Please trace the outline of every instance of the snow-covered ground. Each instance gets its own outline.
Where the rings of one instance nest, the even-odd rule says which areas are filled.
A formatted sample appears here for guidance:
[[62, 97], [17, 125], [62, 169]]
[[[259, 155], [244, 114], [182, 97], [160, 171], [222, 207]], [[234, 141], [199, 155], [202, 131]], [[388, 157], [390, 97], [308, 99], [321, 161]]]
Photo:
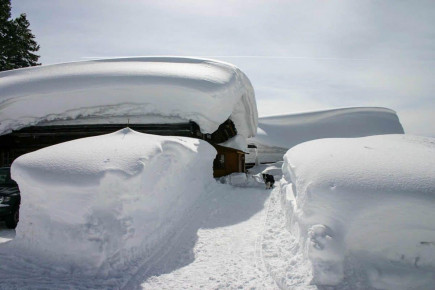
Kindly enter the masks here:
[[[144, 289], [174, 289], [178, 288], [231, 289], [315, 289], [315, 286], [310, 286], [311, 277], [309, 265], [303, 258], [297, 241], [285, 228], [285, 217], [280, 204], [278, 187], [272, 191], [258, 188], [232, 188], [228, 186], [220, 186], [214, 191], [206, 195], [194, 215], [202, 218], [193, 223], [196, 233], [191, 236], [196, 238], [191, 238], [192, 250], [192, 260], [189, 264], [164, 274], [159, 271], [141, 284]], [[187, 252], [182, 246], [177, 246], [175, 251], [167, 255], [170, 261]]]
[[353, 108], [345, 108], [322, 111], [264, 117], [259, 118], [259, 122], [256, 136], [249, 139], [249, 143], [257, 144], [259, 156], [259, 162], [273, 162], [280, 161], [287, 150], [301, 143], [312, 140], [324, 138], [351, 138], [385, 134], [403, 134], [404, 131], [396, 113], [390, 109], [373, 107], [357, 107]]
[[[186, 209], [175, 214], [171, 230], [155, 243], [120, 264], [117, 254], [104, 247], [91, 253], [93, 258], [99, 255], [101, 264], [94, 263], [83, 265], [72, 263], [67, 249], [53, 258], [52, 251], [56, 252], [60, 242], [70, 240], [73, 226], [66, 221], [79, 222], [76, 218], [56, 214], [55, 204], [70, 212], [81, 196], [69, 197], [67, 205], [61, 199], [46, 203], [38, 192], [33, 199], [24, 187], [23, 203], [31, 199], [33, 204], [23, 205], [23, 216], [16, 233], [0, 227], [0, 289], [40, 288], [45, 289], [71, 288], [76, 289], [172, 289], [176, 288], [243, 289], [433, 289], [435, 268], [434, 244], [435, 238], [434, 194], [435, 190], [434, 139], [401, 135], [386, 135], [361, 138], [316, 140], [296, 146], [287, 153], [284, 163], [255, 166], [248, 177], [238, 175], [225, 180], [236, 185], [224, 184], [199, 174], [203, 181], [192, 181], [187, 175], [179, 179], [182, 170], [150, 173], [158, 182], [159, 194], [165, 188], [173, 194], [183, 192], [178, 198]], [[113, 242], [122, 249], [128, 249], [130, 239], [146, 241], [153, 236], [145, 235], [148, 224], [161, 220], [160, 227], [167, 228], [173, 209], [159, 211], [158, 218], [152, 219], [152, 211], [141, 216], [131, 211], [128, 199], [120, 198], [119, 208], [110, 197], [106, 203], [92, 202], [88, 212], [89, 217], [103, 217], [97, 213], [105, 212], [111, 221], [130, 215], [130, 222], [113, 224], [102, 219], [100, 224], [86, 221], [95, 231], [87, 231], [77, 239], [97, 237], [95, 241], [85, 241], [85, 245], [91, 243], [107, 244]], [[41, 170], [31, 167], [41, 161], [40, 156], [56, 153], [56, 148], [47, 148], [45, 153], [33, 153], [14, 164], [14, 176], [26, 186], [26, 181], [18, 178], [48, 181], [42, 177], [34, 178], [34, 173], [43, 174]], [[279, 168], [283, 165], [284, 177], [273, 190], [265, 190], [263, 186], [245, 181], [263, 171], [280, 177]], [[148, 182], [146, 160], [142, 159], [139, 167], [124, 166], [137, 163], [136, 155], [127, 150], [130, 161], [110, 160], [115, 167], [131, 169]], [[106, 174], [112, 182], [108, 188], [102, 182], [93, 186], [104, 188], [106, 193], [119, 192], [119, 188], [138, 188], [124, 183], [129, 174], [116, 176]], [[62, 171], [56, 174], [56, 183], [48, 182], [51, 198], [62, 193], [53, 189], [62, 187], [70, 190], [74, 181], [64, 180]], [[90, 177], [96, 177], [97, 167], [110, 171], [114, 168], [97, 162], [101, 156], [92, 157], [92, 149], [81, 158], [88, 160], [83, 164], [101, 164], [80, 170], [90, 170]], [[196, 158], [183, 151], [201, 144], [184, 143], [177, 137], [174, 146], [189, 156], [173, 166], [184, 166]], [[142, 139], [142, 134], [121, 131], [101, 138], [115, 139], [122, 136]], [[31, 210], [36, 206], [40, 209], [63, 226], [57, 228], [39, 213]], [[52, 247], [24, 244], [22, 240], [36, 242], [40, 238]], [[171, 159], [157, 158], [153, 168], [159, 168]], [[45, 166], [54, 169], [64, 166], [57, 162], [50, 162]], [[92, 137], [76, 141], [90, 146]], [[65, 244], [72, 251], [79, 250], [79, 245]], [[84, 186], [74, 186], [79, 192], [94, 183]], [[154, 156], [165, 155], [166, 146], [162, 146], [162, 151]], [[79, 259], [93, 259], [78, 252]], [[159, 207], [173, 201], [164, 198]], [[106, 200], [101, 192], [95, 195], [101, 200]], [[114, 156], [111, 148], [103, 153]], [[117, 237], [123, 230], [125, 239]], [[84, 210], [76, 208], [79, 217]], [[131, 233], [122, 229], [135, 229]], [[170, 146], [169, 153], [175, 148]]]
[[[285, 216], [280, 203], [280, 194], [278, 186], [273, 191], [265, 190], [263, 186], [245, 187], [237, 187], [212, 180], [201, 192], [199, 196], [174, 224], [175, 229], [157, 244], [148, 249], [148, 254], [142, 259], [125, 261], [121, 271], [116, 263], [110, 272], [96, 272], [87, 266], [83, 267], [71, 266], [71, 262], [65, 263], [66, 257], [62, 255], [56, 260], [46, 258], [51, 255], [51, 249], [46, 248], [37, 255], [21, 247], [20, 242], [24, 227], [20, 224], [15, 238], [12, 231], [0, 228], [0, 289], [21, 289], [29, 288], [58, 289], [62, 288], [85, 289], [105, 288], [118, 289], [171, 289], [190, 288], [223, 289], [246, 288], [275, 289], [283, 288], [298, 289], [316, 289], [309, 285], [312, 278], [309, 265], [303, 256], [297, 241], [285, 228]], [[42, 233], [36, 233], [37, 228], [30, 229], [26, 226], [27, 237], [44, 237], [54, 230], [37, 219], [36, 223]], [[118, 234], [118, 227], [105, 226], [106, 233]], [[56, 246], [63, 241], [57, 238], [47, 242], [52, 246]], [[32, 223], [31, 217], [25, 214], [21, 223]], [[186, 180], [186, 184], [190, 184], [193, 191], [197, 191], [198, 185]], [[261, 168], [257, 171], [277, 170], [274, 166], [267, 168]], [[73, 251], [78, 249], [78, 245], [65, 245]], [[165, 219], [171, 213], [162, 213], [161, 220]], [[65, 231], [66, 242], [71, 238]], [[118, 238], [106, 236], [107, 241]], [[164, 179], [171, 179], [171, 175], [165, 175]], [[68, 208], [75, 199], [70, 198]], [[18, 172], [24, 169], [14, 169]], [[141, 238], [148, 239], [148, 235]]]

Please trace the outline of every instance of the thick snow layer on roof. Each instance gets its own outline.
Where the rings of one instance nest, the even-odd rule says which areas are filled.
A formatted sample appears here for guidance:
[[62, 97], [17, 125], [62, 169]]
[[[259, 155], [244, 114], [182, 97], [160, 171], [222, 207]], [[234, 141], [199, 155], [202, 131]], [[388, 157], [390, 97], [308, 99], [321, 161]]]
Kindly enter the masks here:
[[435, 283], [435, 253], [434, 249], [435, 231], [435, 139], [403, 135], [384, 135], [349, 139], [324, 139], [307, 142], [291, 148], [284, 157], [282, 193], [287, 203], [287, 211], [291, 231], [297, 234], [306, 251], [306, 255], [312, 264], [315, 283], [319, 285], [346, 285], [351, 288], [402, 289], [431, 289]]
[[325, 138], [336, 138], [361, 137], [373, 135], [388, 134], [401, 134], [404, 132], [401, 124], [395, 112], [389, 109], [373, 107], [357, 107], [353, 108], [345, 108], [322, 111], [264, 117], [259, 118], [258, 130], [256, 137], [248, 141], [270, 147], [276, 147], [288, 149], [300, 143], [316, 139]]
[[213, 133], [225, 121], [229, 118], [234, 122], [239, 134], [248, 137], [255, 135], [257, 124], [257, 111], [253, 88], [247, 76], [233, 65], [212, 60], [170, 57], [142, 57], [88, 61], [44, 66], [8, 71], [0, 73], [0, 134], [4, 134], [12, 130], [31, 125], [44, 123], [63, 124], [92, 123], [127, 123], [129, 118], [131, 123], [164, 123], [195, 121], [204, 133]]
[[191, 138], [158, 136], [139, 133], [126, 128], [111, 134], [79, 139], [45, 148], [22, 156], [15, 160], [11, 169], [13, 179], [18, 182], [22, 194], [21, 216], [13, 246], [44, 265], [52, 265], [57, 268], [74, 269], [80, 272], [118, 275], [123, 267], [145, 263], [152, 253], [182, 226], [182, 218], [208, 185], [214, 183], [212, 165], [216, 150], [207, 142]]
[[235, 136], [223, 143], [219, 144], [220, 145], [222, 146], [231, 148], [245, 152], [247, 152], [247, 147], [246, 138], [245, 138], [241, 135], [237, 135]]

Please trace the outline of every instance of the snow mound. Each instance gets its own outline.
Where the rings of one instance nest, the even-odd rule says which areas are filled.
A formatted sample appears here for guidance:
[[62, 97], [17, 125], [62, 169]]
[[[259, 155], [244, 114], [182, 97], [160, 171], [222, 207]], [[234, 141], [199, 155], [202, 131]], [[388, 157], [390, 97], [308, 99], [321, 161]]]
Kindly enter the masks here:
[[233, 65], [212, 60], [174, 57], [141, 57], [88, 61], [36, 67], [0, 72], [0, 135], [29, 125], [42, 124], [66, 124], [127, 123], [129, 118], [131, 123], [166, 123], [194, 121], [199, 125], [203, 133], [212, 133], [217, 130], [219, 125], [229, 118], [233, 121], [239, 133], [247, 138], [255, 135], [257, 126], [257, 111], [253, 88], [247, 76]]
[[159, 136], [144, 134], [126, 128], [111, 134], [75, 140], [42, 149], [22, 156], [15, 160], [11, 169], [13, 178], [18, 182], [22, 195], [21, 218], [14, 243], [18, 247], [44, 263], [81, 271], [106, 275], [113, 274], [131, 264], [146, 262], [155, 249], [176, 231], [180, 219], [203, 192], [205, 187], [214, 182], [212, 168], [212, 163], [216, 153], [215, 149], [204, 141], [188, 138]]
[[257, 145], [259, 153], [260, 162], [275, 162], [281, 160], [282, 155], [289, 149], [296, 145], [307, 141], [324, 138], [338, 138], [363, 137], [372, 135], [391, 134], [400, 134], [404, 133], [402, 126], [395, 112], [389, 109], [373, 107], [357, 107], [355, 108], [346, 108], [312, 112], [264, 117], [259, 118], [257, 136], [248, 141]]
[[281, 189], [287, 213], [290, 230], [299, 238], [306, 251], [306, 255], [312, 264], [315, 283], [326, 285], [348, 285], [352, 287], [392, 289], [431, 289], [435, 283], [435, 196], [435, 139], [403, 135], [387, 135], [350, 139], [329, 139], [317, 140], [301, 144], [289, 150], [284, 157], [283, 174]]

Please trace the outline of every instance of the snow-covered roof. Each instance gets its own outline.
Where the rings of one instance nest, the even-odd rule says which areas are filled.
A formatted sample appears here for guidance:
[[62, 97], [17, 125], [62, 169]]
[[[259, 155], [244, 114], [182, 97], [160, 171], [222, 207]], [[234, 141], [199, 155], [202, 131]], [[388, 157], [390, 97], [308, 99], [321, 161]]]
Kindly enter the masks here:
[[349, 138], [388, 134], [403, 134], [404, 130], [395, 111], [387, 108], [375, 107], [355, 107], [351, 108], [343, 108], [294, 114], [265, 117], [259, 118], [257, 136], [249, 141], [254, 143], [283, 148], [290, 148], [298, 144], [315, 139], [328, 138]]
[[74, 124], [127, 123], [129, 118], [131, 123], [168, 123], [194, 121], [199, 125], [203, 133], [211, 133], [217, 130], [219, 125], [229, 118], [233, 121], [239, 134], [246, 137], [255, 136], [258, 116], [253, 87], [246, 75], [233, 65], [213, 60], [176, 57], [138, 57], [77, 62], [20, 69], [0, 73], [0, 135], [26, 126], [42, 124]]

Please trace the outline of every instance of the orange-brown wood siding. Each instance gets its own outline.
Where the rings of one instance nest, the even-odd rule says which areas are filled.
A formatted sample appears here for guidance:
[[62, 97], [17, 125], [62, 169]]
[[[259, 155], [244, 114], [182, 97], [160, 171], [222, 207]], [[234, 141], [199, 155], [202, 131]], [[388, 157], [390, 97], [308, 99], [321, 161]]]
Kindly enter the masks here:
[[223, 176], [228, 175], [235, 172], [245, 172], [245, 157], [243, 152], [234, 149], [221, 146], [215, 146], [217, 151], [217, 156], [223, 153], [225, 162], [223, 168], [214, 168], [214, 177], [219, 177]]

